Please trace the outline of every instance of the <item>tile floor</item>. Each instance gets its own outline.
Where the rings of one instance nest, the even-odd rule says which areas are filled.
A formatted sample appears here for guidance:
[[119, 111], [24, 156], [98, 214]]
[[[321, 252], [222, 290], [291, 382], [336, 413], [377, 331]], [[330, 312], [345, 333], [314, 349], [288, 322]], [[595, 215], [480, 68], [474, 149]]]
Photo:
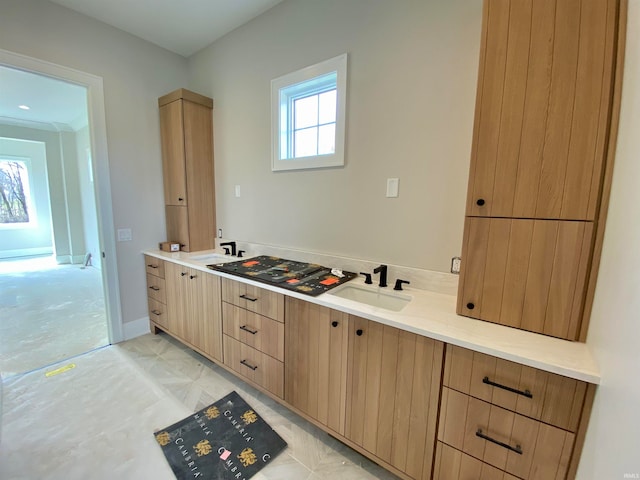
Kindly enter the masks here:
[[[152, 434], [235, 390], [288, 442], [288, 448], [253, 478], [257, 480], [331, 480], [392, 479], [397, 478], [211, 362], [164, 334], [148, 335], [84, 354], [60, 364], [77, 364], [77, 368], [46, 378], [44, 373], [54, 367], [8, 378], [4, 383], [3, 428], [0, 439], [0, 478], [41, 478], [52, 479], [93, 478], [149, 478], [160, 479], [173, 477]], [[39, 462], [30, 461], [35, 454]]]

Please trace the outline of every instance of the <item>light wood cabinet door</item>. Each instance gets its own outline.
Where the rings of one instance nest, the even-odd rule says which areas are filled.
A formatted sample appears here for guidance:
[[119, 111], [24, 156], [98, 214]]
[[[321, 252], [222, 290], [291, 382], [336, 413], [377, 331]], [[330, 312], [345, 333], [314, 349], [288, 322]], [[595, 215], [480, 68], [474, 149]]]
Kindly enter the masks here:
[[565, 221], [467, 217], [465, 227], [461, 273], [458, 296], [458, 314], [570, 340], [576, 340], [579, 335], [585, 298], [586, 281], [592, 248], [593, 226], [592, 222], [571, 222]]
[[446, 350], [443, 385], [485, 401], [572, 432], [577, 431], [586, 397], [587, 384], [583, 382], [452, 345], [447, 345]]
[[148, 305], [149, 317], [151, 321], [160, 326], [164, 328], [168, 328], [167, 319], [166, 304], [159, 302], [152, 298], [148, 297]]
[[304, 301], [286, 297], [285, 364], [285, 401], [339, 434], [344, 434], [346, 394], [348, 323], [348, 315], [344, 313]]
[[161, 146], [162, 150], [165, 205], [187, 206], [187, 186], [185, 162], [185, 143], [182, 101], [177, 100], [160, 106]]
[[152, 298], [162, 303], [166, 303], [166, 291], [165, 282], [164, 278], [161, 278], [153, 275], [147, 274], [147, 293], [148, 297]]
[[146, 273], [157, 277], [164, 278], [165, 275], [164, 270], [164, 261], [154, 257], [145, 254], [145, 265]]
[[438, 440], [477, 459], [525, 480], [536, 480], [565, 479], [573, 450], [575, 435], [559, 428], [537, 421], [448, 388], [443, 386], [438, 435]]
[[220, 300], [220, 282], [219, 277], [173, 263], [167, 262], [166, 269], [167, 327], [170, 332], [207, 355], [222, 362], [222, 324]]
[[347, 403], [345, 437], [399, 470], [416, 479], [430, 478], [435, 446], [436, 426], [443, 357], [443, 343], [355, 316], [349, 316], [349, 329]]
[[517, 478], [503, 471], [449, 446], [439, 441], [437, 445], [433, 480], [518, 480]]
[[619, 1], [601, 0], [486, 0], [485, 5], [474, 133], [466, 215], [475, 216], [595, 220], [598, 210], [605, 157], [608, 144], [614, 72]]
[[284, 295], [279, 293], [226, 278], [222, 278], [222, 300], [226, 302], [281, 322], [284, 322]]

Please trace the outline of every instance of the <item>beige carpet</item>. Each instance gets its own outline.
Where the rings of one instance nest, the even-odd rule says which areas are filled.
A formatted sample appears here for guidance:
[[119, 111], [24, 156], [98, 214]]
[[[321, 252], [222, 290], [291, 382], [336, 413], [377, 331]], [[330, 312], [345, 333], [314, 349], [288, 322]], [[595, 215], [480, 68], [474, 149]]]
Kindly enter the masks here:
[[92, 267], [83, 268], [79, 265], [59, 265], [50, 257], [18, 261], [0, 261], [0, 372], [3, 376], [30, 371], [108, 344], [108, 339], [104, 298], [100, 271]]
[[[193, 412], [159, 387], [117, 346], [108, 346], [61, 363], [53, 367], [5, 379], [2, 424], [0, 435], [0, 478], [16, 480], [51, 479], [130, 479], [137, 478], [160, 480], [175, 478], [153, 436], [153, 432], [179, 421]], [[62, 372], [49, 376], [45, 374], [63, 368]], [[70, 364], [76, 367], [65, 370]]]

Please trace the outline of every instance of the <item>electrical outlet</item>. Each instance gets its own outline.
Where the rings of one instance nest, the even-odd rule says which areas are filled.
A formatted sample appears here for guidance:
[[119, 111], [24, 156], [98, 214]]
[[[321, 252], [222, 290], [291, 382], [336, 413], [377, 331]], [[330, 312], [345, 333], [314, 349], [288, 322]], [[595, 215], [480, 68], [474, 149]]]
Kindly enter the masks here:
[[220, 227], [218, 230], [218, 238], [222, 238], [222, 230]]
[[399, 189], [399, 179], [397, 178], [388, 178], [387, 180], [386, 197], [391, 198], [393, 198], [398, 197]]
[[241, 189], [240, 185], [235, 185], [235, 197], [238, 198], [241, 196]]
[[460, 257], [453, 257], [451, 263], [451, 273], [454, 274], [458, 274], [460, 273], [461, 259]]

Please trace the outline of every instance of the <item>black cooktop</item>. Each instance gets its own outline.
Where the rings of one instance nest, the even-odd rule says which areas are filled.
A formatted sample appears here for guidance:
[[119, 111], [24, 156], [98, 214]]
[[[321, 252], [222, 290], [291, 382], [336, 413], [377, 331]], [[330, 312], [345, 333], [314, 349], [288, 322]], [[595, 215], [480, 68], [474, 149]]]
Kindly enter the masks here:
[[265, 283], [312, 296], [316, 296], [325, 292], [356, 277], [355, 273], [342, 271], [342, 277], [332, 273], [330, 268], [321, 265], [284, 259], [272, 256], [259, 256], [232, 262], [207, 265], [209, 269], [215, 270]]

